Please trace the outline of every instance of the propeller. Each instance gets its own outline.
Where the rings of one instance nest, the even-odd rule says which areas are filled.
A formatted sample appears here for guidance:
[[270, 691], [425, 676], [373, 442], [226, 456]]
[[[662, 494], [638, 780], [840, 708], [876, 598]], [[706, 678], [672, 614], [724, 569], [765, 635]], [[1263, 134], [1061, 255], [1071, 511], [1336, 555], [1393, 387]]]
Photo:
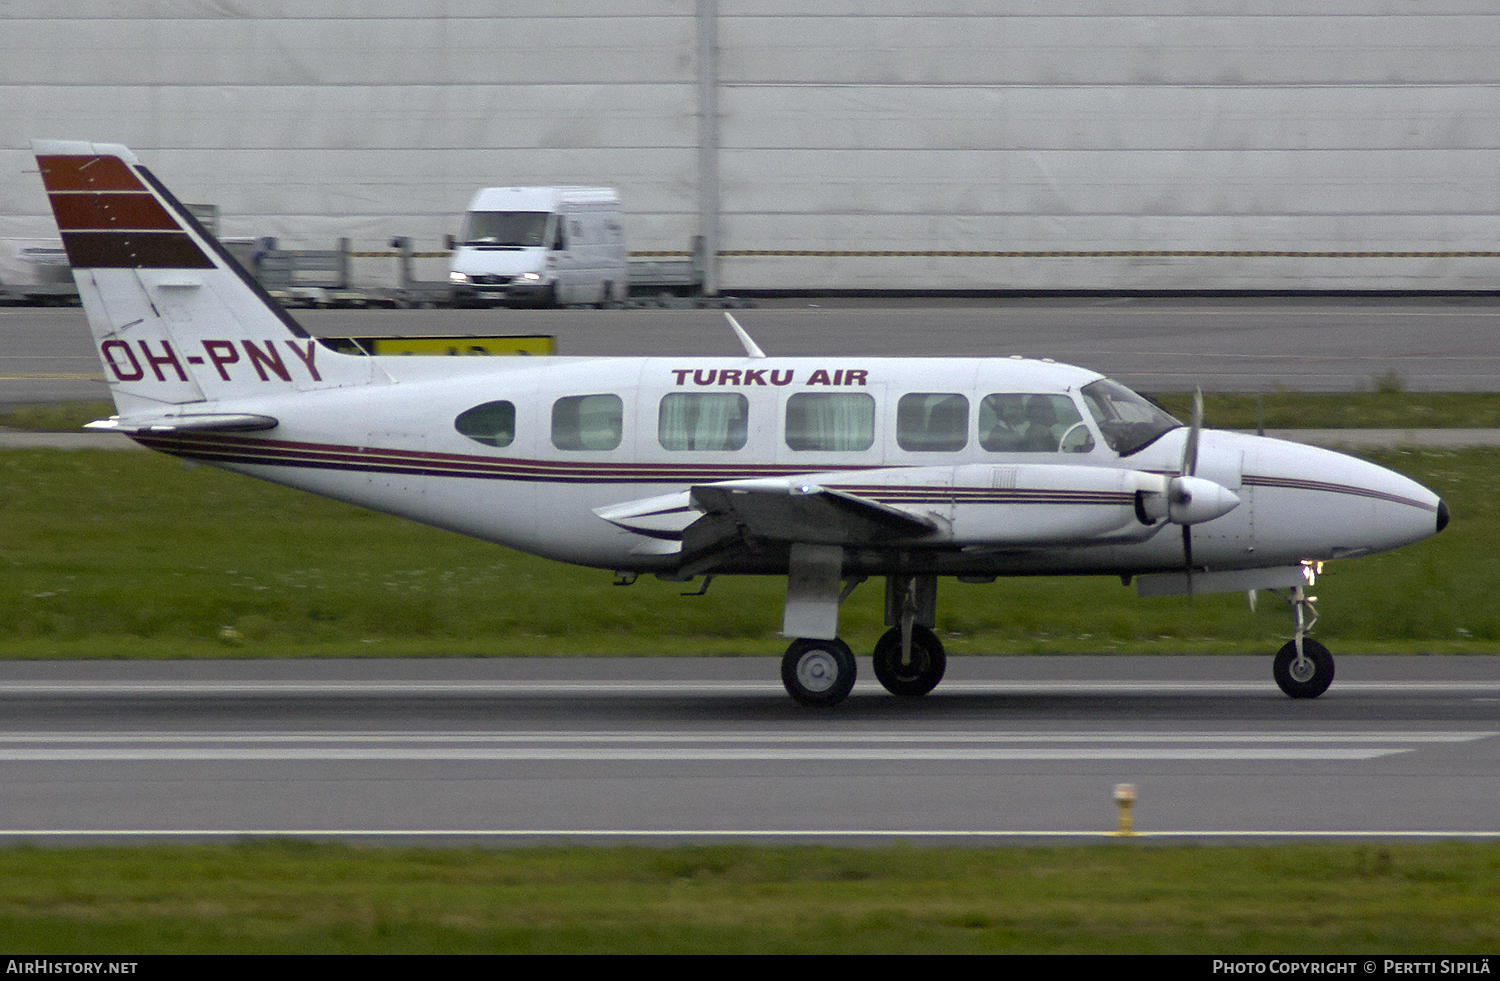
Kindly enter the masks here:
[[1197, 477], [1197, 471], [1203, 410], [1201, 390], [1195, 393], [1193, 417], [1184, 443], [1179, 475], [1168, 478], [1157, 478], [1156, 489], [1137, 491], [1137, 516], [1143, 524], [1154, 525], [1163, 520], [1182, 526], [1183, 558], [1188, 595], [1193, 594], [1193, 546], [1191, 526], [1214, 519], [1228, 513], [1241, 503], [1237, 494], [1213, 480]]
[[[1192, 502], [1192, 491], [1185, 478], [1195, 478], [1203, 411], [1201, 387], [1195, 389], [1192, 420], [1184, 447], [1179, 478], [1173, 480], [1169, 492], [1169, 509], [1179, 511], [1185, 516]], [[1187, 591], [1189, 596], [1193, 596], [1192, 524], [1184, 522], [1182, 526], [1183, 545]]]

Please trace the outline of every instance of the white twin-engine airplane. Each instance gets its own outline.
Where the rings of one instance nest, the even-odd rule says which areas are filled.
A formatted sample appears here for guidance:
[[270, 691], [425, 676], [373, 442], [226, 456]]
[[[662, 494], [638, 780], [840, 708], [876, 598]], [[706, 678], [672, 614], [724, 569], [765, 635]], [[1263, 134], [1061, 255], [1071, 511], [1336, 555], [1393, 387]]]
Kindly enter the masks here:
[[1341, 454], [1272, 439], [1201, 429], [1201, 404], [1186, 426], [1125, 387], [1087, 369], [1018, 358], [770, 358], [731, 320], [747, 354], [733, 358], [430, 358], [350, 355], [325, 346], [279, 308], [127, 148], [116, 145], [38, 140], [34, 148], [119, 415], [90, 426], [124, 433], [148, 447], [563, 561], [615, 571], [625, 583], [646, 572], [674, 582], [730, 574], [786, 575], [784, 683], [794, 700], [811, 705], [837, 704], [855, 684], [856, 660], [837, 632], [840, 601], [867, 576], [885, 576], [885, 633], [874, 650], [874, 672], [889, 692], [913, 697], [931, 691], [944, 674], [946, 657], [934, 628], [938, 577], [977, 581], [1021, 575], [1116, 575], [1146, 595], [1284, 588], [1294, 614], [1295, 636], [1274, 658], [1275, 681], [1291, 697], [1316, 697], [1328, 688], [1335, 669], [1327, 648], [1306, 636], [1315, 617], [1306, 589], [1321, 562], [1391, 549], [1432, 536], [1448, 523], [1447, 506], [1432, 492], [1399, 474]]

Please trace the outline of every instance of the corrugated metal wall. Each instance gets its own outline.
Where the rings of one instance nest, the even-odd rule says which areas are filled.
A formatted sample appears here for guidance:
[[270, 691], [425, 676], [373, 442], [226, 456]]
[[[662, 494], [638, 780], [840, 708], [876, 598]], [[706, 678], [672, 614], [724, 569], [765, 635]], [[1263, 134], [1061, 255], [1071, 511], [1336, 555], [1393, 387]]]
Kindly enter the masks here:
[[[1500, 14], [1492, 0], [1350, 0], [1328, 7], [1289, 0], [1142, 0], [1114, 6], [1076, 0], [562, 0], [552, 3], [402, 3], [395, 0], [269, 0], [249, 6], [209, 0], [13, 0], [0, 5], [0, 238], [49, 234], [43, 198], [26, 151], [32, 135], [128, 143], [186, 199], [219, 204], [226, 236], [275, 235], [292, 245], [323, 248], [342, 235], [371, 250], [402, 233], [434, 249], [475, 187], [493, 183], [608, 183], [622, 190], [632, 249], [680, 249], [704, 226], [699, 193], [700, 92], [718, 101], [718, 229], [723, 288], [1500, 289], [1500, 258], [1440, 254], [1500, 251], [1495, 217], [1500, 211]], [[700, 79], [699, 21], [714, 16], [719, 54], [713, 78]]]

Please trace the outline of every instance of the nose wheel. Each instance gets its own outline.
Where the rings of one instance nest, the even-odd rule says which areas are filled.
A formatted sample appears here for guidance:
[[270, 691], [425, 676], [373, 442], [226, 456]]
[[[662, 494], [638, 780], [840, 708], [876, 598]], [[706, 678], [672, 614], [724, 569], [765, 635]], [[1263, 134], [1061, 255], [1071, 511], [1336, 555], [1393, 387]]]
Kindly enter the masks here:
[[1293, 698], [1316, 698], [1327, 690], [1334, 678], [1334, 659], [1326, 647], [1317, 641], [1306, 636], [1318, 619], [1314, 604], [1316, 597], [1308, 596], [1303, 586], [1293, 587], [1287, 599], [1293, 610], [1295, 625], [1294, 639], [1283, 646], [1276, 655], [1273, 665], [1273, 675], [1278, 685], [1285, 694]]
[[1315, 698], [1327, 690], [1334, 677], [1334, 660], [1327, 648], [1316, 640], [1303, 637], [1299, 653], [1297, 641], [1289, 642], [1281, 648], [1274, 660], [1273, 674], [1278, 685], [1284, 693], [1293, 698]]
[[850, 649], [841, 639], [823, 640], [802, 638], [794, 641], [784, 655], [782, 663], [782, 678], [785, 688], [794, 700], [801, 704], [811, 706], [831, 706], [843, 700], [851, 691], [856, 679], [856, 662]]

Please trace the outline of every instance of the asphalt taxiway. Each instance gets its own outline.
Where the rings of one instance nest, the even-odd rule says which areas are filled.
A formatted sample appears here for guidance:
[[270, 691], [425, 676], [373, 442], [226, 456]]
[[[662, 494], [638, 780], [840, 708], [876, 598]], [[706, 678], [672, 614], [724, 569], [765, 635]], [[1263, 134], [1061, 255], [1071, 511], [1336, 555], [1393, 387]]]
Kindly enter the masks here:
[[[1019, 356], [1050, 358], [1095, 369], [1144, 391], [1269, 391], [1279, 386], [1304, 391], [1364, 391], [1378, 385], [1399, 385], [1412, 390], [1500, 391], [1500, 297], [1279, 297], [1171, 298], [1102, 296], [1064, 298], [763, 300], [734, 314], [769, 355], [932, 356]], [[587, 356], [634, 355], [647, 356], [738, 355], [742, 351], [718, 309], [491, 310], [298, 310], [293, 313], [310, 332], [323, 336], [471, 334], [544, 334], [556, 337], [558, 354]], [[0, 405], [107, 397], [81, 308], [0, 307]]]

